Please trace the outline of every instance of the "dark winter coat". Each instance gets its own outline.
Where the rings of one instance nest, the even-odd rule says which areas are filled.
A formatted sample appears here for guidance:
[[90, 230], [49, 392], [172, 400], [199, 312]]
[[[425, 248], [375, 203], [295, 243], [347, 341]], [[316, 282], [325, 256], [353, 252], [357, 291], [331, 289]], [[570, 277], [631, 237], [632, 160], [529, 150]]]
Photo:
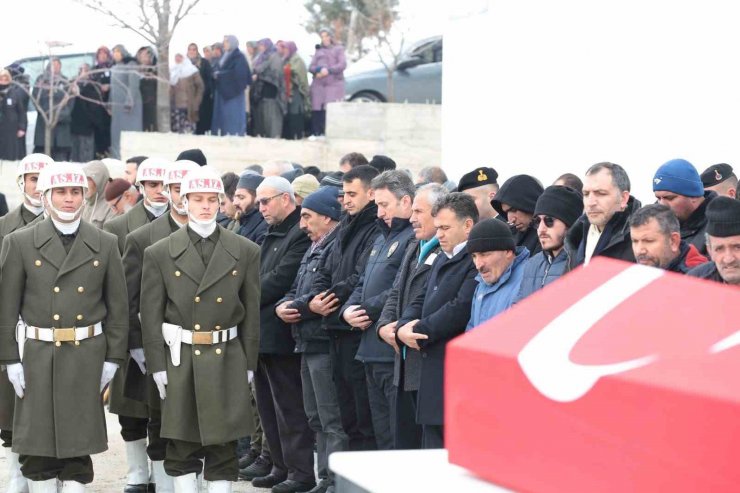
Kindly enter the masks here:
[[[605, 227], [594, 252], [593, 257], [600, 256], [634, 262], [635, 258], [632, 248], [629, 223], [629, 218], [633, 212], [638, 210], [641, 206], [640, 201], [630, 195], [625, 211], [616, 212]], [[585, 245], [590, 223], [585, 213], [578, 219], [568, 231], [565, 238], [565, 248], [568, 253], [568, 272], [585, 262]]]
[[262, 215], [257, 208], [255, 208], [250, 211], [240, 216], [237, 228], [234, 231], [238, 234], [245, 237], [259, 245], [263, 243], [266, 233], [267, 235], [268, 226]]
[[72, 134], [76, 135], [93, 136], [96, 127], [103, 125], [102, 114], [103, 107], [102, 94], [96, 84], [90, 81], [83, 81], [78, 83], [80, 97], [76, 98], [71, 117], [71, 130]]
[[693, 244], [690, 244], [682, 240], [680, 244], [679, 254], [674, 261], [665, 269], [669, 271], [683, 274], [687, 274], [690, 270], [707, 262], [708, 262], [707, 257], [703, 256]]
[[191, 60], [198, 68], [204, 87], [203, 97], [200, 104], [199, 113], [200, 117], [197, 123], [195, 133], [198, 134], [203, 134], [211, 129], [213, 106], [213, 93], [214, 89], [213, 70], [210, 62], [206, 59], [199, 56], [196, 60]]
[[543, 251], [530, 258], [526, 263], [519, 291], [515, 301], [517, 303], [561, 277], [567, 272], [568, 260], [568, 255], [564, 247], [554, 259], [551, 253]]
[[326, 263], [337, 235], [336, 227], [312, 252], [310, 246], [302, 260], [295, 280], [289, 293], [276, 304], [279, 305], [286, 301], [292, 300], [290, 307], [298, 310], [301, 315], [300, 322], [293, 324], [291, 329], [295, 344], [295, 353], [329, 353], [329, 340], [327, 332], [323, 329], [322, 318], [307, 308], [312, 298], [313, 283], [318, 272]]
[[[334, 293], [341, 306], [348, 300], [358, 283], [363, 272], [374, 241], [378, 233], [377, 224], [377, 205], [372, 201], [354, 216], [347, 214], [343, 217], [338, 228], [337, 238], [332, 248], [331, 256], [325, 266], [320, 270], [314, 283], [314, 295], [326, 291]], [[351, 327], [339, 317], [339, 309], [325, 318], [325, 326], [327, 330], [351, 331]]]
[[716, 192], [712, 191], [707, 191], [704, 195], [705, 200], [702, 203], [689, 217], [686, 221], [681, 222], [680, 227], [681, 239], [695, 246], [701, 255], [706, 255], [707, 251], [705, 235], [707, 226], [706, 208], [712, 200], [718, 196]]
[[700, 265], [688, 271], [687, 275], [691, 277], [695, 277], [708, 280], [725, 284], [724, 279], [720, 275], [716, 266], [715, 262], [711, 261]]
[[295, 347], [295, 342], [291, 334], [290, 327], [275, 314], [275, 309], [278, 303], [290, 290], [299, 268], [302, 259], [310, 244], [310, 239], [299, 227], [301, 207], [297, 207], [294, 211], [285, 218], [280, 224], [270, 226], [261, 248], [261, 262], [260, 273], [261, 289], [260, 314], [260, 326], [261, 332], [259, 353], [264, 354], [293, 354]]
[[[420, 260], [420, 243], [416, 240], [412, 240], [408, 245], [397, 274], [380, 317], [376, 325], [376, 330], [387, 324], [398, 320], [401, 316], [404, 308], [413, 300], [425, 293], [427, 277], [436, 258], [443, 254], [437, 241], [437, 246], [428, 252], [424, 258]], [[394, 364], [394, 385], [400, 386], [403, 379], [403, 390], [410, 391], [416, 391], [419, 387], [422, 355], [417, 351], [404, 348], [402, 353], [395, 355]]]
[[423, 425], [444, 425], [444, 376], [445, 348], [448, 341], [463, 333], [470, 317], [473, 296], [477, 283], [475, 279], [477, 272], [469, 253], [464, 248], [449, 260], [444, 254], [438, 256], [434, 263], [428, 276], [424, 296], [419, 296], [406, 307], [398, 324], [399, 328], [411, 320], [420, 319], [414, 328], [415, 333], [426, 334], [428, 339], [418, 341], [422, 358], [420, 387], [418, 393], [416, 423]]
[[246, 58], [238, 48], [233, 50], [222, 65], [214, 67], [215, 89], [221, 97], [227, 100], [243, 94], [246, 88], [250, 83], [251, 79], [251, 73]]
[[18, 158], [20, 140], [17, 136], [18, 130], [26, 131], [27, 125], [27, 111], [23, 90], [19, 87], [11, 84], [5, 89], [0, 89], [0, 160], [5, 160], [14, 161]]
[[536, 227], [531, 223], [530, 226], [523, 232], [515, 231], [515, 242], [516, 246], [524, 246], [529, 250], [530, 256], [533, 256], [541, 251], [541, 245]]
[[[59, 109], [59, 105], [61, 105], [69, 88], [69, 81], [65, 76], [56, 75], [54, 79], [53, 96], [54, 114], [59, 110], [57, 123], [51, 133], [51, 148], [71, 148], [72, 144], [71, 133], [71, 127], [72, 113], [75, 102], [74, 98], [69, 98], [64, 106]], [[32, 93], [40, 105], [40, 111], [47, 115], [49, 114], [49, 85], [50, 83], [48, 75], [43, 75], [38, 78]], [[46, 125], [43, 117], [38, 117], [36, 123], [34, 141], [36, 147], [43, 148], [45, 143], [45, 133]]]
[[376, 236], [363, 273], [358, 284], [350, 297], [344, 305], [341, 311], [352, 305], [359, 305], [363, 309], [374, 323], [363, 332], [360, 345], [357, 352], [356, 359], [365, 363], [390, 363], [394, 361], [394, 350], [387, 344], [377, 337], [375, 322], [379, 319], [395, 279], [408, 244], [414, 239], [414, 232], [409, 219], [393, 218], [391, 227], [379, 218], [377, 222], [380, 233]]

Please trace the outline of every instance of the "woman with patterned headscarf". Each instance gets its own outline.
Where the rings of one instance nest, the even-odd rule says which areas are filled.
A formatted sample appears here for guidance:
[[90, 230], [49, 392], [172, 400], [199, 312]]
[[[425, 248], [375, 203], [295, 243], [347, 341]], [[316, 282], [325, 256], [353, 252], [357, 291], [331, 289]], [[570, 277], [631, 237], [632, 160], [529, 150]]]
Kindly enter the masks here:
[[283, 137], [292, 140], [302, 139], [304, 135], [304, 121], [305, 115], [310, 109], [309, 88], [306, 64], [297, 53], [297, 45], [292, 41], [280, 42], [277, 46], [284, 61], [285, 93], [287, 104], [287, 110], [284, 121]]
[[266, 38], [258, 41], [258, 50], [259, 54], [254, 63], [254, 81], [252, 97], [255, 131], [255, 135], [271, 138], [278, 138], [282, 137], [283, 119], [286, 112], [285, 83], [283, 68], [283, 61], [275, 46], [270, 39]]
[[239, 49], [238, 39], [232, 35], [224, 36], [224, 52], [214, 69], [213, 75], [215, 84], [214, 105], [211, 130], [214, 135], [235, 135], [244, 136], [246, 133], [245, 90], [251, 79], [249, 66], [244, 55]]

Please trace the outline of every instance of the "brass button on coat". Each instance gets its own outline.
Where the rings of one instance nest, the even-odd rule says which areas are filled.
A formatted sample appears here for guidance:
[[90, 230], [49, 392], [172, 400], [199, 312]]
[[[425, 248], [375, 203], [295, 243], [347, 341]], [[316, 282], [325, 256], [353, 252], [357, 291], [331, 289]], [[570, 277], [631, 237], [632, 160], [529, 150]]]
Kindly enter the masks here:
[[[236, 271], [238, 270], [233, 270], [232, 272], [232, 276], [236, 276], [238, 272]], [[41, 265], [39, 264], [41, 263], [37, 264], [37, 265]]]
[[60, 341], [56, 341], [55, 344], [56, 347], [60, 347], [61, 346], [61, 342]]
[[101, 263], [97, 260], [96, 259], [93, 263], [94, 268], [95, 267], [98, 267], [100, 264]]
[[200, 324], [196, 324], [195, 323], [194, 328], [197, 332], [198, 329], [199, 331], [201, 327]]
[[221, 330], [221, 326], [220, 325], [216, 325], [215, 328], [216, 331]]
[[220, 297], [219, 296], [216, 300], [216, 303], [222, 303], [223, 301], [224, 300]]
[[181, 276], [181, 272], [179, 271], [175, 271], [175, 275], [176, 277], [180, 277]]
[[219, 348], [217, 348], [215, 352], [216, 352], [217, 355], [220, 355], [222, 352], [223, 351]]
[[40, 260], [36, 260], [34, 263], [35, 266], [40, 267], [42, 264]]
[[201, 351], [196, 349], [194, 352], [196, 356], [199, 356], [201, 353]]
[[83, 293], [84, 291], [84, 287], [81, 286], [77, 288], [77, 290], [79, 293]]
[[196, 296], [194, 299], [195, 303], [199, 303], [201, 299], [199, 296]]
[[81, 320], [83, 319], [83, 315], [79, 314], [78, 314], [76, 318], [77, 320]]
[[60, 292], [60, 288], [57, 286], [53, 288], [53, 290], [55, 293], [59, 293]]
[[53, 317], [54, 320], [57, 321], [60, 319], [60, 315], [58, 314], [54, 314]]
[[76, 341], [74, 342], [75, 346], [79, 346], [80, 344], [80, 342], [78, 341]]

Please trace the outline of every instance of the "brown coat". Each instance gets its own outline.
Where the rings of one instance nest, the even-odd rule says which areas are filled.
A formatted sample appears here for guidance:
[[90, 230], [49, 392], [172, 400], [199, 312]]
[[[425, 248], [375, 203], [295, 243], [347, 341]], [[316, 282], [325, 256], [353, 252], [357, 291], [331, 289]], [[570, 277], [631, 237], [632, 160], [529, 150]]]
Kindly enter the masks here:
[[102, 322], [104, 334], [83, 340], [77, 345], [71, 342], [57, 344], [30, 339], [26, 341], [23, 362], [26, 386], [24, 399], [15, 399], [13, 451], [22, 455], [46, 456], [62, 458], [77, 457], [101, 452], [107, 449], [107, 437], [100, 388], [101, 375], [104, 360], [122, 364], [126, 356], [128, 327], [127, 296], [123, 269], [115, 238], [82, 220], [68, 255], [49, 217], [48, 218], [32, 226], [11, 234], [4, 240], [0, 257], [2, 276], [0, 287], [0, 365], [20, 361], [15, 338], [15, 328], [20, 314], [28, 325], [46, 328], [80, 327]]
[[179, 79], [176, 85], [170, 86], [171, 98], [171, 107], [174, 109], [188, 109], [188, 120], [193, 123], [197, 123], [199, 119], [199, 109], [203, 98], [205, 87], [202, 79], [199, 73], [197, 71], [189, 77]]
[[[205, 266], [190, 238], [187, 228], [183, 228], [145, 250], [140, 302], [141, 323], [148, 373], [166, 371], [168, 376], [167, 397], [162, 402], [162, 437], [209, 445], [229, 443], [254, 432], [247, 371], [256, 369], [260, 329], [260, 251], [256, 244], [225, 229], [220, 229], [218, 240], [209, 263]], [[188, 330], [216, 330], [237, 326], [238, 336], [230, 341], [211, 345], [181, 345], [181, 361], [179, 366], [173, 365], [162, 335], [162, 322], [176, 324]]]

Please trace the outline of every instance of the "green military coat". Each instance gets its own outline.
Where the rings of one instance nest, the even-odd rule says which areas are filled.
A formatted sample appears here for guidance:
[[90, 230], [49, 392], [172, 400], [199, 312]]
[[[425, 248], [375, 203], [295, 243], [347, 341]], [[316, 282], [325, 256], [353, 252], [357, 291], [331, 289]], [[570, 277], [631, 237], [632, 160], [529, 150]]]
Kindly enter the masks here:
[[[140, 319], [140, 292], [142, 276], [142, 269], [145, 249], [179, 229], [178, 225], [173, 225], [174, 221], [169, 212], [127, 235], [123, 255], [123, 262], [129, 300], [129, 335], [128, 339], [129, 349], [143, 348], [142, 335]], [[152, 381], [147, 384], [147, 377], [141, 373], [137, 364], [130, 362], [126, 370], [124, 389], [124, 397], [141, 401], [145, 399], [148, 405], [159, 407], [159, 398], [157, 390]]]
[[4, 240], [0, 257], [2, 280], [0, 284], [0, 365], [20, 361], [14, 333], [19, 314], [28, 325], [46, 328], [80, 327], [102, 322], [103, 334], [83, 340], [77, 345], [72, 342], [57, 343], [26, 340], [23, 362], [26, 386], [24, 399], [15, 399], [15, 414], [13, 426], [13, 451], [23, 455], [69, 458], [102, 452], [108, 448], [104, 414], [99, 388], [104, 360], [122, 364], [126, 357], [128, 325], [126, 284], [115, 237], [100, 230], [83, 220], [68, 254], [51, 221], [47, 218], [32, 226], [12, 233]]
[[[130, 369], [138, 368], [135, 362], [128, 357], [122, 371], [117, 372], [110, 386], [110, 411], [115, 414], [131, 417], [142, 418], [148, 418], [148, 412], [145, 403], [124, 397], [124, 381], [126, 372]], [[141, 199], [134, 207], [124, 214], [116, 217], [104, 223], [103, 230], [114, 234], [118, 239], [119, 252], [123, 255], [127, 235], [151, 222]], [[138, 288], [136, 294], [138, 295]]]
[[[162, 437], [209, 445], [226, 443], [254, 433], [247, 370], [256, 370], [259, 341], [260, 280], [259, 275], [260, 251], [256, 244], [222, 228], [207, 268], [191, 241], [187, 228], [183, 228], [145, 250], [141, 295], [141, 309], [143, 340], [148, 372], [168, 371], [167, 397], [162, 403]], [[210, 345], [181, 345], [181, 361], [178, 367], [173, 366], [161, 332], [162, 322], [175, 324], [189, 330], [214, 330], [238, 326], [238, 337], [228, 342]]]
[[[8, 379], [4, 367], [0, 373], [0, 430], [12, 430], [13, 422], [13, 414], [15, 402], [15, 393], [13, 388]], [[37, 222], [44, 218], [42, 213], [34, 219], [31, 219], [32, 213], [27, 210], [23, 210], [23, 206], [19, 206], [0, 218], [0, 245], [6, 236], [15, 231]]]

